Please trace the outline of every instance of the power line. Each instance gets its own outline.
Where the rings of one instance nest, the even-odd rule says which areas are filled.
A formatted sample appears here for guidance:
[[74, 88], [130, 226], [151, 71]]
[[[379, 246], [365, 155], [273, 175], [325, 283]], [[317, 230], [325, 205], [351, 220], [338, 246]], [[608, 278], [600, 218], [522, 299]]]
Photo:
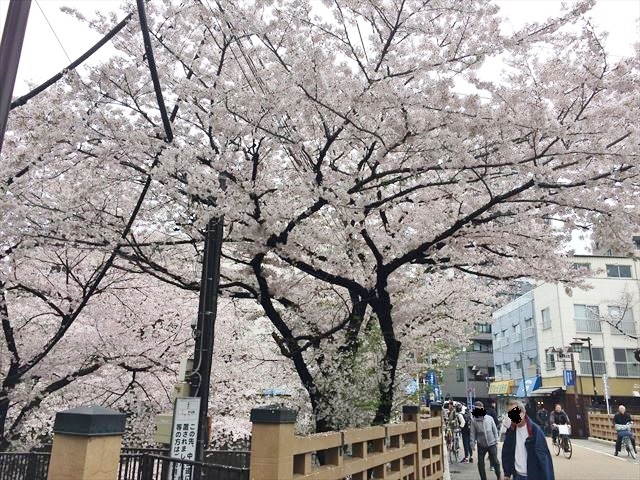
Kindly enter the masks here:
[[35, 2], [45, 19], [58, 43], [63, 51], [69, 62], [71, 62], [72, 61], [55, 31], [53, 27], [39, 3], [38, 0], [35, 0]]

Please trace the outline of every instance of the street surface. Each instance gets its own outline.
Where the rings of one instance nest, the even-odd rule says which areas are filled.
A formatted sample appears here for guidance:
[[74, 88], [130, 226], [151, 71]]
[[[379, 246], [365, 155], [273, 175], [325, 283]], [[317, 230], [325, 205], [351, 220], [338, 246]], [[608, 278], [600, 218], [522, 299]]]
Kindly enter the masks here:
[[[618, 457], [613, 456], [614, 448], [613, 442], [611, 445], [593, 441], [572, 439], [573, 453], [571, 459], [567, 459], [560, 454], [557, 458], [553, 453], [551, 446], [551, 439], [547, 438], [548, 445], [552, 453], [555, 476], [555, 480], [640, 480], [640, 462], [627, 457], [627, 452], [620, 453]], [[450, 476], [445, 476], [445, 480], [479, 480], [479, 474], [477, 468], [477, 452], [474, 450], [474, 464], [455, 464], [450, 466]], [[488, 454], [485, 459], [485, 464], [487, 472], [487, 480], [495, 480], [496, 476], [489, 468]], [[501, 445], [499, 444], [498, 456], [500, 459]]]

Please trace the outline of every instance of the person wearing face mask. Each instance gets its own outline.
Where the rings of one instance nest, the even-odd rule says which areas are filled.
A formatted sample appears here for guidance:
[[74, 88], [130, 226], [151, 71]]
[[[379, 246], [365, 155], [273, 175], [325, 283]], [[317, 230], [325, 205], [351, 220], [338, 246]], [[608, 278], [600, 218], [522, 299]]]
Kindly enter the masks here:
[[471, 421], [470, 430], [471, 445], [477, 442], [478, 458], [477, 463], [481, 480], [487, 480], [485, 466], [485, 457], [488, 452], [489, 460], [498, 480], [501, 478], [501, 469], [498, 460], [497, 450], [498, 432], [494, 420], [489, 416], [485, 410], [482, 402], [478, 401], [474, 405], [472, 413], [473, 417]]
[[502, 451], [502, 463], [505, 475], [505, 480], [555, 480], [551, 454], [548, 448], [544, 434], [540, 427], [528, 418], [524, 405], [520, 400], [512, 399], [508, 405], [508, 414], [512, 423], [505, 436], [505, 440]]

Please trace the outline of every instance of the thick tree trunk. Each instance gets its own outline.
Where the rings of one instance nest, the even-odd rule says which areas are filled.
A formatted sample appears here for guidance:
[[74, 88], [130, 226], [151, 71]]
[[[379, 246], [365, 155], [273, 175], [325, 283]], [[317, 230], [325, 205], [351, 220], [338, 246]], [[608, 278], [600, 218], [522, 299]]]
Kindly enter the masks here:
[[395, 381], [401, 343], [396, 338], [393, 326], [391, 310], [392, 308], [389, 295], [384, 288], [378, 288], [378, 297], [372, 304], [374, 310], [378, 318], [379, 324], [384, 341], [386, 349], [382, 362], [382, 366], [384, 370], [383, 380], [380, 384], [379, 389], [379, 398], [378, 407], [373, 422], [376, 425], [384, 424], [389, 422], [391, 417], [394, 394]]

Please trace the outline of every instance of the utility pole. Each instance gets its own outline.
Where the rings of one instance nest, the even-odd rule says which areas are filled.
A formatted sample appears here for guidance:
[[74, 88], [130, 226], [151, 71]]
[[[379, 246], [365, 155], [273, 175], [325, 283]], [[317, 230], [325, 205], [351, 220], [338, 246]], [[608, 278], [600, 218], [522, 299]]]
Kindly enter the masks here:
[[223, 217], [210, 219], [206, 229], [197, 324], [194, 331], [195, 341], [194, 367], [190, 376], [191, 396], [200, 398], [200, 407], [198, 421], [199, 429], [196, 450], [196, 461], [202, 461], [204, 452], [208, 446], [208, 407], [210, 380], [219, 284], [221, 249], [223, 234]]
[[467, 348], [463, 346], [463, 351], [465, 358], [464, 378], [465, 388], [465, 399], [467, 406], [467, 408], [471, 409], [470, 394], [469, 390], [468, 375], [468, 357]]
[[[526, 384], [524, 366], [523, 354], [521, 351], [520, 353], [521, 373], [523, 385], [525, 401], [525, 405], [528, 405], [528, 400], [527, 388]], [[522, 328], [520, 323], [511, 325], [514, 327], [519, 326], [520, 330], [521, 350], [524, 350], [524, 340]]]
[[30, 8], [31, 0], [11, 0], [9, 5], [0, 47], [0, 153], [2, 148], [9, 110], [19, 63]]

